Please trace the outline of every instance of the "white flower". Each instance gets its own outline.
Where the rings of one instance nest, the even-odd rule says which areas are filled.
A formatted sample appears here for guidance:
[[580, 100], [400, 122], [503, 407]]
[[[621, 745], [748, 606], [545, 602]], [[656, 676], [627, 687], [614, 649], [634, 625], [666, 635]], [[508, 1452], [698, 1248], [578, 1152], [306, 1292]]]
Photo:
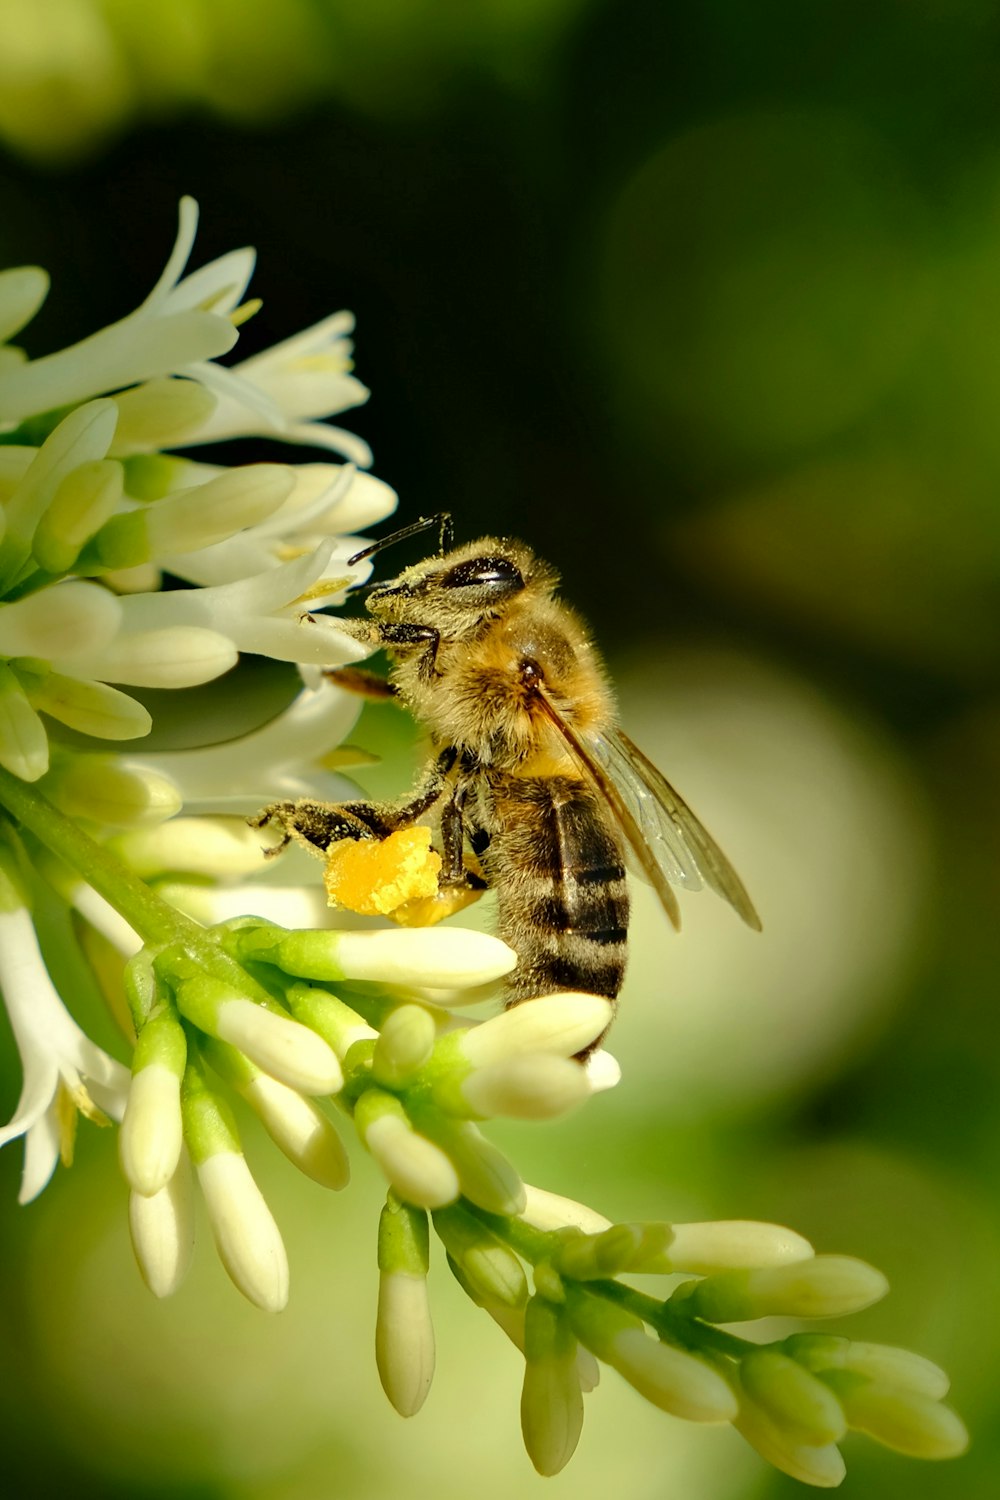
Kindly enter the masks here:
[[[205, 363], [230, 350], [238, 337], [231, 316], [242, 297], [254, 266], [254, 252], [248, 249], [231, 252], [179, 281], [192, 249], [199, 212], [193, 198], [181, 199], [178, 235], [166, 267], [152, 292], [135, 312], [64, 350], [36, 359], [0, 365], [0, 421], [13, 425], [29, 416], [84, 401], [99, 393], [119, 389], [164, 373], [183, 373], [194, 364], [202, 373]], [[8, 285], [13, 332], [27, 320], [41, 301], [39, 282], [31, 277], [32, 268], [21, 268]]]
[[0, 1130], [0, 1146], [22, 1135], [25, 1139], [25, 1160], [19, 1199], [22, 1204], [33, 1200], [48, 1184], [60, 1155], [70, 1152], [76, 1111], [98, 1121], [103, 1114], [120, 1121], [129, 1089], [129, 1071], [90, 1040], [68, 1013], [47, 972], [29, 912], [23, 907], [0, 914], [0, 983], [22, 1062], [23, 1084], [14, 1118]]
[[364, 403], [370, 394], [366, 387], [350, 374], [354, 315], [342, 311], [327, 317], [314, 326], [234, 366], [194, 365], [187, 372], [213, 390], [220, 398], [213, 414], [188, 441], [213, 442], [233, 437], [264, 435], [285, 441], [331, 448], [365, 468], [372, 462], [368, 446], [352, 434], [318, 420]]

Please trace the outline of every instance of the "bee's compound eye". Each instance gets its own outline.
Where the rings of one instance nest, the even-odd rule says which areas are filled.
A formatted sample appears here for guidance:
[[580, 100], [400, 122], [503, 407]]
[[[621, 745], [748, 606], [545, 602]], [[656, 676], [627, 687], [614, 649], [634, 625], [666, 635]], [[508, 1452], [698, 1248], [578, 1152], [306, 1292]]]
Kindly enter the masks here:
[[497, 595], [519, 591], [525, 586], [520, 570], [507, 558], [499, 555], [470, 559], [456, 565], [440, 578], [441, 587], [452, 589], [473, 588]]

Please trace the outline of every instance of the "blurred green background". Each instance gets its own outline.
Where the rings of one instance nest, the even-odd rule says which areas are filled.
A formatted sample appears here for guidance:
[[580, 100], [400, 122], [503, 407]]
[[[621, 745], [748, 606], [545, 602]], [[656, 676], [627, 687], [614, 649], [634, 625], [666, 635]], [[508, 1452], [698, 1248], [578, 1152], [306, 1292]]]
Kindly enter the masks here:
[[[373, 444], [376, 473], [400, 490], [402, 519], [450, 508], [460, 537], [510, 531], [553, 560], [608, 651], [627, 726], [718, 834], [759, 903], [766, 933], [756, 938], [709, 896], [684, 901], [685, 934], [673, 939], [645, 890], [637, 894], [632, 967], [614, 1040], [626, 1085], [559, 1125], [497, 1129], [527, 1177], [624, 1218], [772, 1217], [889, 1272], [892, 1298], [849, 1326], [857, 1335], [911, 1345], [948, 1366], [975, 1443], [959, 1464], [918, 1465], [851, 1438], [845, 1492], [869, 1500], [994, 1497], [1000, 1488], [997, 1415], [998, 1065], [1000, 753], [1000, 8], [986, 0], [695, 0], [690, 6], [623, 0], [0, 0], [0, 262], [48, 266], [54, 291], [22, 341], [39, 355], [122, 315], [144, 297], [166, 259], [182, 192], [202, 201], [197, 261], [254, 242], [264, 309], [240, 338], [248, 353], [344, 305], [359, 315], [357, 370], [375, 396], [349, 423]], [[7, 1494], [207, 1500], [541, 1495], [648, 1500], [777, 1500], [805, 1490], [772, 1472], [731, 1433], [692, 1429], [649, 1408], [610, 1372], [592, 1397], [580, 1453], [558, 1480], [537, 1480], [518, 1442], [518, 1357], [436, 1266], [439, 1373], [425, 1411], [405, 1425], [381, 1397], [372, 1359], [378, 1181], [363, 1158], [348, 1193], [330, 1201], [251, 1138], [251, 1152], [292, 1252], [293, 1304], [274, 1320], [240, 1302], [202, 1236], [193, 1277], [172, 1303], [156, 1305], [133, 1268], [112, 1142], [84, 1126], [77, 1165], [27, 1210], [16, 1209], [19, 1149], [0, 1155], [0, 1441]], [[366, 742], [384, 750], [383, 787], [406, 787], [413, 739], [390, 710], [366, 711]], [[9, 1113], [19, 1086], [12, 1068], [2, 1092]]]

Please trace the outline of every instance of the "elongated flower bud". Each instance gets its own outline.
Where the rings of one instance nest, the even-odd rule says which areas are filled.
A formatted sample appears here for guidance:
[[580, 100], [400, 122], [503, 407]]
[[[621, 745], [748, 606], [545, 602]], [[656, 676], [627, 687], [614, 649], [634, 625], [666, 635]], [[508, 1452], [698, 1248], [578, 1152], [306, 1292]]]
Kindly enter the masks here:
[[343, 1076], [337, 1056], [321, 1037], [295, 1020], [233, 992], [219, 981], [203, 976], [181, 982], [176, 991], [178, 1008], [195, 1025], [208, 1034], [233, 1045], [266, 1072], [292, 1088], [311, 1095], [335, 1094], [343, 1085]]
[[111, 460], [96, 460], [78, 466], [64, 477], [36, 528], [32, 542], [32, 551], [40, 567], [54, 575], [68, 571], [89, 539], [115, 512], [123, 495], [123, 472], [120, 464]]
[[850, 1427], [867, 1434], [888, 1447], [911, 1456], [926, 1459], [944, 1459], [959, 1456], [968, 1448], [968, 1432], [958, 1415], [950, 1408], [928, 1397], [885, 1385], [848, 1378], [837, 1380], [835, 1386]]
[[796, 1442], [781, 1425], [772, 1419], [770, 1415], [744, 1394], [741, 1398], [739, 1412], [733, 1425], [764, 1459], [783, 1472], [804, 1483], [815, 1487], [834, 1488], [841, 1484], [846, 1474], [846, 1467], [839, 1449], [833, 1444], [818, 1446]]
[[808, 1369], [818, 1371], [843, 1369], [861, 1375], [879, 1384], [888, 1385], [936, 1400], [941, 1400], [947, 1395], [950, 1383], [947, 1373], [933, 1362], [907, 1349], [875, 1343], [850, 1340], [841, 1336], [803, 1333], [794, 1335], [784, 1341], [783, 1348]]
[[455, 1035], [453, 1046], [474, 1068], [483, 1068], [529, 1053], [535, 1052], [568, 1058], [590, 1045], [607, 1028], [612, 1018], [612, 1006], [606, 999], [592, 995], [563, 993], [530, 1000]]
[[525, 1323], [525, 1373], [521, 1399], [521, 1425], [526, 1449], [536, 1470], [543, 1475], [553, 1475], [563, 1468], [575, 1451], [583, 1425], [583, 1399], [576, 1357], [577, 1342], [563, 1311], [535, 1295], [527, 1303]]
[[846, 1432], [847, 1424], [842, 1407], [831, 1389], [791, 1357], [770, 1349], [763, 1349], [745, 1356], [740, 1365], [740, 1376], [747, 1395], [783, 1428], [793, 1442], [817, 1447], [838, 1442]]
[[305, 931], [286, 933], [277, 927], [243, 928], [234, 939], [240, 958], [263, 958], [295, 976], [324, 980], [351, 979], [395, 984], [471, 988], [499, 978], [514, 967], [517, 957], [507, 945], [490, 936], [460, 928], [427, 930]]
[[182, 1095], [185, 1136], [197, 1171], [219, 1257], [236, 1287], [251, 1301], [266, 1311], [279, 1311], [287, 1304], [289, 1286], [288, 1263], [280, 1232], [244, 1160], [232, 1115], [224, 1101], [207, 1087], [199, 1067], [188, 1064]]
[[344, 1061], [354, 1044], [361, 1041], [376, 1042], [380, 1034], [345, 1003], [325, 990], [301, 984], [289, 986], [285, 993], [285, 1000], [295, 1019], [315, 1032], [326, 1041], [340, 1059]]
[[708, 1362], [649, 1336], [638, 1319], [570, 1284], [566, 1290], [568, 1315], [578, 1338], [601, 1359], [618, 1370], [644, 1397], [662, 1409], [689, 1420], [708, 1422], [729, 1422], [737, 1413], [736, 1397], [726, 1380]]
[[672, 1300], [693, 1315], [715, 1323], [748, 1320], [767, 1316], [828, 1317], [845, 1315], [868, 1306], [886, 1294], [889, 1286], [883, 1274], [853, 1257], [825, 1255], [798, 1262], [755, 1270], [723, 1272], [680, 1287]]
[[190, 1163], [186, 1153], [182, 1153], [175, 1172], [168, 1182], [151, 1196], [132, 1192], [129, 1199], [129, 1229], [135, 1256], [144, 1281], [154, 1295], [161, 1298], [172, 1295], [183, 1282], [190, 1265], [195, 1240], [193, 1194]]
[[183, 1029], [174, 1011], [164, 1005], [142, 1028], [137, 1041], [133, 1063], [133, 1076], [119, 1137], [119, 1153], [124, 1174], [133, 1192], [150, 1197], [164, 1188], [176, 1171], [182, 1145], [181, 1085], [186, 1065], [187, 1049]]
[[457, 1172], [462, 1193], [474, 1203], [490, 1212], [500, 1214], [518, 1214], [525, 1205], [524, 1187], [519, 1175], [505, 1155], [470, 1122], [449, 1119], [436, 1112], [428, 1112], [426, 1116], [420, 1115], [418, 1119], [428, 1135], [444, 1150]]
[[435, 1228], [449, 1253], [464, 1273], [475, 1296], [487, 1302], [499, 1302], [511, 1307], [522, 1307], [527, 1300], [528, 1290], [524, 1269], [516, 1254], [461, 1205], [454, 1205], [434, 1213]]
[[372, 1073], [377, 1082], [388, 1088], [399, 1088], [409, 1081], [428, 1059], [434, 1046], [436, 1031], [434, 1020], [427, 1010], [417, 1005], [404, 1005], [389, 1014], [382, 1027], [372, 1058]]
[[400, 1198], [418, 1207], [437, 1208], [452, 1202], [459, 1194], [459, 1182], [455, 1167], [440, 1148], [415, 1131], [400, 1101], [390, 1094], [376, 1088], [369, 1088], [360, 1097], [355, 1108], [355, 1123], [359, 1136]]
[[473, 1072], [460, 1087], [471, 1108], [484, 1119], [498, 1114], [523, 1119], [543, 1119], [557, 1117], [576, 1107], [591, 1095], [591, 1089], [586, 1071], [573, 1061], [543, 1053], [535, 1053], [524, 1056], [509, 1058]]
[[429, 1258], [427, 1214], [390, 1197], [381, 1213], [378, 1238], [379, 1294], [376, 1327], [376, 1361], [382, 1386], [394, 1408], [404, 1416], [414, 1415], [423, 1404], [432, 1383], [435, 1361], [435, 1346], [427, 1290]]

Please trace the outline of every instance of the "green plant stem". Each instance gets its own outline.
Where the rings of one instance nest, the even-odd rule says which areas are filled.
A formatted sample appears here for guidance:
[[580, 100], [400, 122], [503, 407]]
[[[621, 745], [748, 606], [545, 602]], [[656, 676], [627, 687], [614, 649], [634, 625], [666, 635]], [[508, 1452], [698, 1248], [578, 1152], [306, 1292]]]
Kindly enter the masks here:
[[[574, 1281], [576, 1286], [590, 1294], [612, 1302], [639, 1318], [669, 1342], [686, 1349], [704, 1350], [739, 1358], [755, 1346], [750, 1342], [700, 1320], [678, 1312], [670, 1304], [613, 1279]], [[528, 1225], [523, 1220], [491, 1214], [463, 1198], [463, 1206], [532, 1266], [549, 1258], [553, 1252], [555, 1236]]]
[[55, 807], [34, 787], [0, 767], [0, 802], [19, 824], [30, 831], [54, 854], [68, 864], [122, 916], [148, 944], [197, 939], [205, 929], [166, 903], [110, 853]]

